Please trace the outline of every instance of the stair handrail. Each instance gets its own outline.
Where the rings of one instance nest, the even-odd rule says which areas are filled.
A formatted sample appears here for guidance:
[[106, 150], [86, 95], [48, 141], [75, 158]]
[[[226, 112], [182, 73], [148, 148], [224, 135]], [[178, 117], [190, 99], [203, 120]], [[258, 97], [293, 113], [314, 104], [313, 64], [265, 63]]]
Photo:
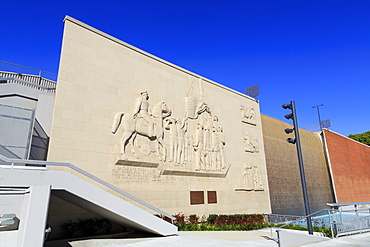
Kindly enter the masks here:
[[[129, 198], [138, 203], [149, 208], [158, 213], [171, 219], [173, 225], [175, 218], [171, 215], [136, 197], [122, 190], [115, 186], [108, 183], [101, 179], [82, 169], [70, 163], [64, 162], [43, 161], [39, 160], [18, 159], [8, 158], [0, 154], [0, 159], [8, 163], [11, 163], [10, 167], [13, 168], [14, 164], [40, 165], [51, 166], [58, 166], [67, 167], [105, 186], [123, 195], [128, 198]], [[27, 169], [27, 166], [24, 166], [24, 169]]]
[[0, 77], [0, 80], [9, 81], [7, 80], [12, 81], [17, 81], [28, 85], [31, 86], [38, 87], [36, 88], [47, 90], [56, 90], [56, 87], [46, 87], [35, 83], [29, 82], [25, 80], [20, 79], [15, 77]]
[[57, 75], [58, 74], [42, 70], [29, 67], [13, 63], [5, 61], [0, 60], [0, 63], [4, 63], [19, 67], [20, 67], [32, 70], [38, 71], [39, 76], [41, 76], [42, 73], [45, 73], [53, 75]]

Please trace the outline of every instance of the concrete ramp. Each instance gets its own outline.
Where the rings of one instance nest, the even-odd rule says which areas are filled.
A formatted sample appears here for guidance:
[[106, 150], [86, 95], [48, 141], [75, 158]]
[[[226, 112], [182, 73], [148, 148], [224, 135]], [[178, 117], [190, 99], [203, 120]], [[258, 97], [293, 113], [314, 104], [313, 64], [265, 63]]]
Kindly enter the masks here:
[[[141, 231], [147, 232], [162, 236], [177, 235], [177, 227], [151, 214], [93, 185], [66, 172], [54, 171], [45, 169], [41, 170], [35, 169], [31, 170], [26, 167], [22, 167], [18, 166], [17, 169], [4, 168], [0, 168], [0, 186], [3, 188], [19, 188], [28, 189], [28, 194], [27, 199], [24, 200], [22, 209], [19, 210], [17, 215], [20, 220], [18, 243], [25, 237], [20, 237], [22, 234], [27, 237], [27, 233], [29, 229], [33, 229], [33, 236], [38, 235], [43, 239], [49, 201], [50, 193], [67, 201], [125, 226]], [[39, 221], [39, 231], [35, 233], [35, 226], [37, 225], [35, 221]], [[35, 245], [31, 246], [42, 246], [42, 242]], [[0, 205], [0, 210], [6, 208]], [[16, 213], [14, 212], [3, 212], [6, 213]], [[8, 207], [8, 211], [12, 207]]]

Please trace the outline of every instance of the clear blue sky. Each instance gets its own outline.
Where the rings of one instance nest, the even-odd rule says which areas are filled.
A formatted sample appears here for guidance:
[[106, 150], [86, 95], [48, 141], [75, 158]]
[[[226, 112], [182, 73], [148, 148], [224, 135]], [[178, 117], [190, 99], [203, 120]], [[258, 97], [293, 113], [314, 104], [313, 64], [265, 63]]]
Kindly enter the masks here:
[[318, 124], [317, 110], [311, 106], [325, 104], [320, 109], [322, 119], [331, 119], [330, 129], [344, 135], [360, 133], [370, 130], [369, 98], [370, 90], [370, 1], [366, 0], [331, 1], [319, 0], [306, 1], [302, 0], [273, 1], [259, 0], [151, 0], [59, 1], [30, 1], [11, 0], [2, 2], [0, 20], [1, 33], [0, 44], [0, 60], [57, 73], [63, 32], [63, 20], [65, 15], [71, 16], [117, 38], [166, 60], [217, 82], [244, 93], [246, 88], [259, 83], [261, 112], [266, 115], [288, 122], [283, 116], [289, 112], [280, 107], [293, 99], [296, 103], [299, 127], [305, 127]]

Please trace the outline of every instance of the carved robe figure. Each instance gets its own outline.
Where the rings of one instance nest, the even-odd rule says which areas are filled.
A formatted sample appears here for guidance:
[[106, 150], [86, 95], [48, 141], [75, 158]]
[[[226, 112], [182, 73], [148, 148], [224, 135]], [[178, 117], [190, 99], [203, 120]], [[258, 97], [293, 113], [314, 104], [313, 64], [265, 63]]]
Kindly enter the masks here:
[[193, 145], [195, 153], [195, 169], [196, 171], [203, 170], [204, 168], [203, 150], [204, 146], [203, 142], [204, 136], [203, 132], [203, 128], [201, 125], [201, 123], [198, 123], [197, 126], [195, 137], [195, 142]]
[[256, 167], [258, 166], [254, 166], [254, 173], [253, 177], [254, 185], [254, 190], [265, 190], [263, 189], [262, 176], [262, 172]]
[[176, 125], [176, 121], [172, 116], [171, 118], [167, 118], [165, 121], [165, 129], [169, 130], [170, 143], [169, 154], [169, 161], [172, 162], [178, 163], [178, 157], [177, 153], [178, 149], [178, 133]]
[[253, 190], [254, 188], [254, 176], [253, 167], [247, 164], [246, 164], [244, 168], [245, 170], [243, 175], [245, 176], [245, 189], [248, 190]]
[[225, 142], [225, 138], [224, 134], [223, 129], [220, 125], [218, 128], [218, 135], [220, 146], [220, 150], [221, 164], [221, 168], [224, 169], [226, 168], [226, 165], [224, 151]]
[[179, 119], [176, 120], [176, 125], [178, 137], [177, 154], [177, 163], [182, 164], [184, 163], [185, 157], [185, 136], [187, 129], [187, 124], [186, 120], [182, 121]]
[[211, 170], [211, 157], [212, 159], [211, 150], [211, 132], [208, 126], [206, 125], [204, 128], [204, 155], [205, 167], [207, 171], [210, 170]]
[[212, 161], [213, 169], [211, 170], [221, 171], [222, 165], [221, 148], [223, 148], [224, 137], [222, 135], [223, 133], [219, 131], [220, 126], [218, 123], [218, 117], [216, 116], [213, 117], [212, 136]]
[[212, 130], [212, 166], [213, 164], [212, 170], [220, 171], [221, 169], [221, 163], [220, 148], [220, 144], [219, 135], [217, 131], [217, 127], [213, 125]]

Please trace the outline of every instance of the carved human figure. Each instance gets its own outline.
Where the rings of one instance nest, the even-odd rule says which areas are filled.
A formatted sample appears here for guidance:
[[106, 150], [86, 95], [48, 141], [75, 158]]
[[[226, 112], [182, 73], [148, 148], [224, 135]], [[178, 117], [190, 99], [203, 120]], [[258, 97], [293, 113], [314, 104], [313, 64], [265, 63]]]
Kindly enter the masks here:
[[211, 142], [211, 131], [207, 125], [205, 125], [204, 128], [204, 155], [205, 167], [207, 171], [210, 170], [212, 170], [212, 166], [211, 162], [212, 157]]
[[218, 135], [220, 146], [220, 156], [221, 164], [221, 168], [224, 169], [226, 168], [226, 165], [224, 151], [225, 142], [225, 138], [224, 134], [223, 129], [220, 125], [218, 128]]
[[212, 160], [213, 170], [218, 171], [222, 170], [221, 169], [221, 161], [220, 150], [220, 146], [219, 133], [217, 132], [217, 128], [218, 127], [214, 126], [212, 128], [212, 133], [211, 137], [212, 141]]
[[262, 172], [256, 167], [258, 166], [254, 166], [254, 173], [253, 177], [254, 185], [254, 190], [263, 190], [262, 176]]
[[187, 156], [186, 154], [187, 160], [187, 161], [192, 162], [194, 159], [194, 150], [192, 146], [193, 142], [193, 135], [186, 135], [187, 151]]
[[251, 152], [253, 151], [251, 147], [251, 138], [249, 132], [246, 132], [244, 136], [244, 143], [245, 151]]
[[221, 145], [220, 134], [218, 131], [218, 129], [220, 126], [218, 122], [218, 117], [214, 115], [213, 120], [212, 133], [211, 137], [212, 147], [211, 146], [212, 152], [212, 161], [213, 169], [217, 171], [220, 171], [221, 169], [221, 153], [220, 155], [221, 149]]
[[188, 134], [186, 133], [188, 132], [185, 132], [184, 139], [184, 160], [185, 162], [190, 161], [189, 158], [190, 144], [191, 146], [190, 139], [190, 138]]
[[133, 117], [134, 119], [139, 118], [141, 118], [145, 120], [146, 123], [147, 121], [148, 127], [148, 133], [149, 137], [154, 137], [153, 133], [154, 131], [154, 125], [153, 121], [151, 117], [151, 114], [149, 110], [149, 96], [147, 91], [142, 91], [141, 93], [140, 91], [140, 96], [137, 100], [136, 106], [134, 110]]
[[241, 107], [242, 121], [243, 122], [255, 125], [255, 112], [253, 107], [250, 107], [241, 105]]
[[250, 119], [251, 123], [255, 123], [255, 119], [256, 117], [254, 107], [250, 107]]
[[170, 147], [169, 150], [169, 162], [173, 162], [178, 163], [177, 157], [178, 158], [177, 154], [178, 146], [178, 133], [176, 125], [176, 121], [175, 118], [171, 117], [165, 120], [165, 129], [169, 130]]
[[195, 135], [195, 141], [193, 145], [195, 153], [195, 170], [198, 171], [203, 170], [204, 168], [203, 150], [204, 146], [203, 141], [204, 137], [203, 128], [201, 124], [202, 123], [198, 123]]
[[259, 152], [259, 147], [258, 140], [254, 138], [252, 138], [251, 141], [251, 145], [253, 149], [254, 152]]
[[252, 137], [249, 133], [250, 132], [246, 132], [245, 136], [244, 137], [245, 151], [250, 152], [259, 152], [259, 149], [258, 140]]
[[253, 190], [255, 186], [254, 181], [254, 176], [253, 167], [251, 166], [248, 163], [244, 165], [244, 171], [243, 175], [244, 179], [245, 186], [244, 184], [244, 189], [249, 190]]
[[182, 164], [184, 164], [185, 154], [185, 134], [187, 130], [187, 122], [185, 119], [182, 121], [179, 119], [176, 120], [176, 125], [178, 137], [177, 156], [177, 163]]

